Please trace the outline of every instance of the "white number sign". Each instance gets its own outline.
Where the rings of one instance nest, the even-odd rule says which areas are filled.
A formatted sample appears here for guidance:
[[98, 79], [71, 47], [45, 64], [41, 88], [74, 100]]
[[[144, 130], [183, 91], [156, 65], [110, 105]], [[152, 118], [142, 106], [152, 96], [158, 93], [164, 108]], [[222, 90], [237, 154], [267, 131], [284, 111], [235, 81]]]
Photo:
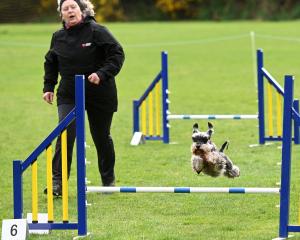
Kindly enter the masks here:
[[2, 235], [1, 239], [4, 240], [26, 240], [28, 235], [28, 227], [27, 220], [25, 219], [4, 219], [2, 223]]

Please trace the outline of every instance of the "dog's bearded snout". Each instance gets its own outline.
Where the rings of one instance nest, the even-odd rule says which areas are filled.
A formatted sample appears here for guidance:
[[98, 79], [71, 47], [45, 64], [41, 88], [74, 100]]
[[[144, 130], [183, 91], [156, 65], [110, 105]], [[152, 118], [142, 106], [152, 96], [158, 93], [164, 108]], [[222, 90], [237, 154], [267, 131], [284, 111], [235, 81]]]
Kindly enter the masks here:
[[195, 145], [196, 149], [200, 149], [201, 145], [201, 143], [197, 142], [199, 143], [195, 143], [197, 144]]

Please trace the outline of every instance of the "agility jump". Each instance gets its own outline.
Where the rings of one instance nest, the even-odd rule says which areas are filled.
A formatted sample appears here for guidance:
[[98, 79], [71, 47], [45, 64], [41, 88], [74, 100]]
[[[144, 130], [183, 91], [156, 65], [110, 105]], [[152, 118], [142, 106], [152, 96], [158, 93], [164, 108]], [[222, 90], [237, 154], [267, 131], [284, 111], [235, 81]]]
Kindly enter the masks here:
[[[84, 103], [84, 76], [76, 76], [76, 105], [74, 109], [50, 134], [30, 155], [25, 161], [14, 161], [13, 167], [14, 173], [14, 218], [19, 219], [23, 217], [22, 175], [31, 164], [34, 174], [32, 185], [37, 182], [37, 166], [38, 156], [45, 150], [47, 150], [47, 160], [51, 159], [51, 151], [49, 147], [54, 138], [60, 135], [74, 119], [76, 120], [77, 148], [77, 196], [78, 200], [77, 204], [78, 218], [78, 222], [72, 223], [68, 222], [68, 217], [65, 213], [67, 205], [63, 205], [63, 222], [53, 222], [53, 216], [51, 213], [53, 204], [53, 200], [48, 194], [48, 201], [51, 202], [48, 209], [48, 223], [39, 223], [37, 216], [38, 209], [37, 186], [34, 186], [32, 192], [34, 206], [32, 206], [33, 216], [33, 220], [28, 229], [44, 229], [48, 230], [53, 229], [77, 229], [79, 237], [87, 235], [86, 192], [110, 192], [133, 193], [143, 192], [160, 193], [219, 193], [242, 194], [248, 193], [263, 194], [280, 194], [280, 208], [279, 235], [280, 239], [284, 239], [288, 237], [288, 232], [300, 232], [300, 225], [289, 225], [290, 184], [292, 135], [292, 119], [300, 125], [300, 116], [293, 107], [294, 80], [292, 76], [285, 76], [284, 103], [282, 148], [281, 181], [281, 188], [246, 188], [240, 187], [236, 188], [204, 187], [86, 187], [85, 156]], [[48, 182], [48, 187], [51, 187], [51, 171], [47, 169], [48, 174], [47, 178]], [[67, 186], [62, 187], [66, 189], [63, 193], [63, 198], [67, 198]], [[66, 179], [63, 184], [67, 184]], [[62, 148], [66, 149], [66, 145]]]
[[[233, 120], [254, 119], [258, 119], [259, 131], [259, 144], [263, 144], [267, 141], [282, 141], [282, 101], [284, 93], [283, 89], [267, 70], [264, 68], [263, 61], [263, 50], [257, 50], [257, 69], [258, 91], [258, 115], [226, 114], [220, 114], [222, 115], [212, 114], [201, 115], [183, 114], [175, 115], [170, 113], [169, 108], [170, 102], [169, 98], [168, 77], [168, 56], [166, 52], [161, 52], [161, 70], [140, 98], [133, 101], [133, 133], [142, 132], [146, 140], [161, 140], [165, 143], [170, 143], [170, 120], [207, 119], [229, 119]], [[297, 145], [300, 143], [297, 123], [295, 121], [294, 128], [294, 141]], [[299, 112], [299, 101], [295, 99], [293, 104], [295, 111]], [[264, 83], [266, 78], [266, 84], [267, 88], [266, 103], [265, 102]], [[275, 92], [276, 98], [276, 106], [273, 100], [273, 92]], [[267, 107], [267, 110], [265, 114], [265, 103]], [[275, 116], [272, 112], [276, 112]], [[276, 128], [276, 134], [274, 133]], [[266, 135], [266, 129], [268, 130]]]
[[[85, 112], [84, 108], [85, 104], [84, 81], [84, 76], [80, 75], [75, 76], [76, 88], [76, 106], [66, 117], [32, 153], [23, 161], [17, 160], [13, 161], [13, 175], [14, 209], [14, 218], [19, 219], [23, 218], [23, 197], [22, 176], [31, 164], [32, 172], [32, 223], [28, 224], [30, 230], [51, 230], [58, 229], [62, 230], [67, 229], [74, 229], [78, 230], [78, 235], [83, 236], [87, 235], [86, 205], [85, 164]], [[62, 186], [63, 190], [62, 195], [62, 204], [63, 210], [62, 217], [62, 221], [58, 222], [54, 222], [53, 209], [53, 202], [52, 191], [47, 191], [48, 223], [40, 223], [38, 220], [38, 165], [38, 157], [44, 151], [46, 151], [47, 161], [47, 189], [52, 189], [52, 149], [51, 145], [55, 138], [60, 136], [62, 139]], [[69, 222], [68, 209], [68, 192], [67, 169], [67, 163], [66, 128], [74, 119], [76, 122], [77, 172], [77, 202], [78, 222]]]

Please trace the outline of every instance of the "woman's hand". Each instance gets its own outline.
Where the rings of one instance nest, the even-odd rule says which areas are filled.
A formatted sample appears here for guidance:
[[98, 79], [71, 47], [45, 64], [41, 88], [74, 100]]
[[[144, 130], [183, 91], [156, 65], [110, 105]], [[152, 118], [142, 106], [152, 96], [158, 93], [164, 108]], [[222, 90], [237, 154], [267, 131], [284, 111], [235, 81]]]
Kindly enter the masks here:
[[54, 93], [52, 92], [45, 92], [43, 96], [43, 98], [47, 103], [52, 104], [54, 96]]
[[92, 74], [88, 76], [89, 83], [90, 82], [94, 84], [99, 85], [101, 80], [100, 80], [99, 76], [95, 73], [92, 73]]

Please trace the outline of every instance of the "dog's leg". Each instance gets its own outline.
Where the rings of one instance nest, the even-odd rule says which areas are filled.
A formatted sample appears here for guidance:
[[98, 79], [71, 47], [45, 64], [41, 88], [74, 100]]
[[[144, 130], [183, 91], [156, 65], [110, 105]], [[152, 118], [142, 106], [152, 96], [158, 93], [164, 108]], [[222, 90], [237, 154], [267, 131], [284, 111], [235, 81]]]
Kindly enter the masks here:
[[195, 155], [194, 156], [193, 155], [191, 159], [192, 169], [198, 174], [200, 174], [203, 168], [203, 159], [199, 156]]
[[226, 161], [226, 170], [231, 170], [233, 166], [233, 165], [232, 161], [226, 156], [224, 156], [224, 157]]
[[238, 167], [234, 165], [233, 164], [231, 160], [226, 156], [223, 157], [226, 159], [226, 172], [225, 170], [224, 175], [230, 178], [234, 178], [239, 176], [240, 175], [240, 171]]

